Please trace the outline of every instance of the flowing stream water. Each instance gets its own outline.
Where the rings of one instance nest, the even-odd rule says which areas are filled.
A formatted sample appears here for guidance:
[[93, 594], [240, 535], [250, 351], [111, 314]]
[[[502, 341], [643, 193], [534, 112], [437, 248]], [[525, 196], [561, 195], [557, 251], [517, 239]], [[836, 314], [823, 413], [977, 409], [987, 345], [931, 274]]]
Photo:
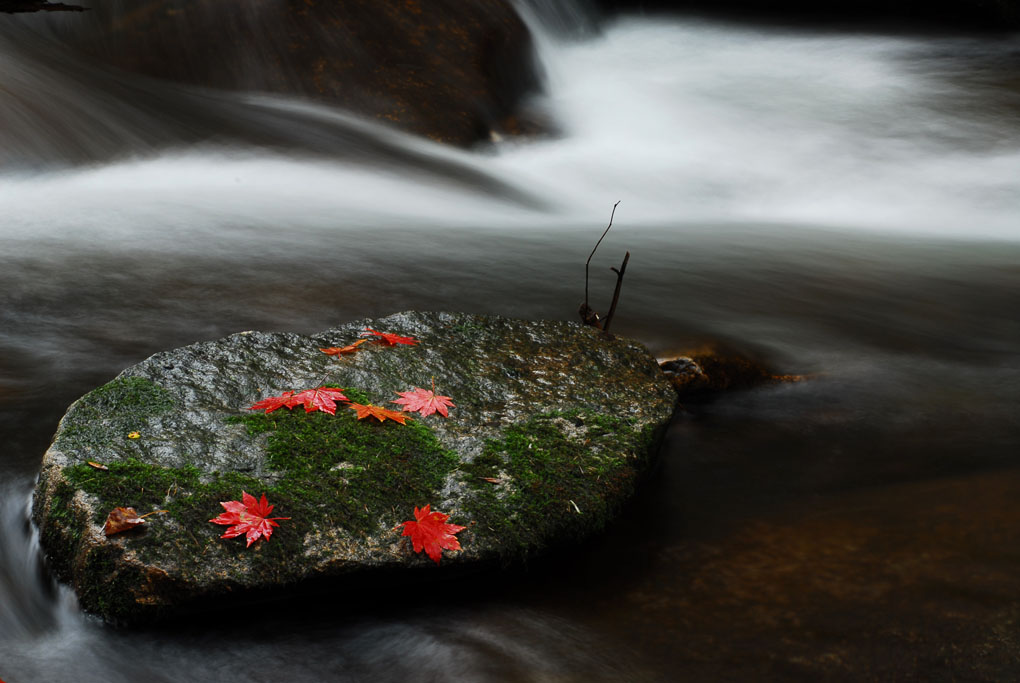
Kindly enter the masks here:
[[[277, 96], [201, 91], [106, 71], [72, 60], [49, 29], [76, 16], [4, 16], [0, 26], [0, 678], [7, 682], [442, 681], [1004, 680], [1020, 678], [1020, 116], [1020, 43], [1015, 35], [977, 37], [777, 28], [672, 16], [624, 17], [596, 29], [577, 6], [562, 3], [533, 21], [546, 92], [533, 103], [555, 123], [556, 134], [461, 152], [404, 135], [325, 106]], [[129, 630], [108, 627], [79, 612], [70, 591], [48, 579], [26, 511], [40, 459], [62, 413], [74, 399], [156, 351], [247, 329], [317, 331], [344, 320], [414, 308], [572, 319], [583, 294], [584, 261], [618, 200], [615, 224], [592, 263], [594, 305], [605, 310], [615, 280], [608, 268], [632, 252], [614, 331], [643, 341], [655, 354], [718, 339], [810, 380], [726, 397], [689, 410], [669, 432], [660, 467], [621, 520], [599, 539], [520, 569], [362, 605], [327, 596], [209, 617], [199, 623]]]

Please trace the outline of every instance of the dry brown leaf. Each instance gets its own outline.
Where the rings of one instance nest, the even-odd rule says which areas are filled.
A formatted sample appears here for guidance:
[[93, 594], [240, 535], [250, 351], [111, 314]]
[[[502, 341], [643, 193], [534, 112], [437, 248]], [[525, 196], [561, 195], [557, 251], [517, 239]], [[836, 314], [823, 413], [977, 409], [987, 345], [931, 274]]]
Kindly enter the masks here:
[[159, 510], [148, 513], [144, 515], [139, 515], [133, 507], [117, 507], [110, 512], [104, 526], [104, 534], [108, 536], [135, 528], [145, 523], [145, 518], [154, 514], [168, 512], [165, 510]]

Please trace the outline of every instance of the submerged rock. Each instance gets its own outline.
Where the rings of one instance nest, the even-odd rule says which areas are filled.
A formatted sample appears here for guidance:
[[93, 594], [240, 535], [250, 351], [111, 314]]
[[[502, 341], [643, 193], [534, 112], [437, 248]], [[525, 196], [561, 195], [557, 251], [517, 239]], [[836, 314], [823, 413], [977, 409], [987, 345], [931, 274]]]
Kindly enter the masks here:
[[[575, 324], [444, 313], [403, 313], [376, 320], [355, 321], [312, 336], [283, 333], [247, 332], [154, 355], [71, 405], [45, 456], [32, 512], [56, 575], [74, 586], [84, 608], [111, 620], [129, 622], [175, 614], [232, 593], [238, 598], [319, 578], [337, 585], [384, 570], [441, 572], [520, 560], [597, 532], [614, 516], [652, 461], [677, 397], [645, 347]], [[256, 401], [285, 391], [339, 385], [352, 400], [396, 407], [397, 392], [433, 385], [454, 401], [448, 418], [417, 416], [406, 424], [358, 419], [340, 403], [336, 415], [283, 408], [267, 415], [246, 409]], [[244, 538], [220, 539], [224, 528], [208, 522], [222, 511], [220, 501], [240, 500], [242, 492], [267, 496], [275, 516], [288, 517], [270, 538], [246, 548]], [[451, 515], [449, 522], [468, 527], [458, 535], [463, 550], [444, 553], [440, 567], [414, 551], [398, 526], [425, 504]], [[319, 352], [321, 347], [351, 344], [366, 327], [417, 338], [418, 345], [363, 344], [355, 354], [338, 358]], [[111, 509], [131, 506], [141, 514], [164, 509], [141, 528], [105, 538], [102, 525]]]
[[718, 345], [707, 345], [700, 348], [692, 349], [660, 361], [660, 367], [675, 389], [682, 401], [695, 401], [709, 399], [727, 391], [749, 389], [764, 385], [802, 381], [804, 377], [800, 375], [775, 373], [762, 362], [747, 355]]

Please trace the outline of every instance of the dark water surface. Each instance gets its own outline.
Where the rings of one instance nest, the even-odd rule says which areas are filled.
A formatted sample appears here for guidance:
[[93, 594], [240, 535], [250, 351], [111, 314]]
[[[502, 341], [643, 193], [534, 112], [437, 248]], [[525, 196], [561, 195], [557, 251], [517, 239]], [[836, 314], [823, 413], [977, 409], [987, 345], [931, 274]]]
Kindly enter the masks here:
[[[58, 47], [42, 39], [32, 47], [0, 26], [0, 116], [7, 141], [0, 181], [0, 674], [6, 683], [120, 681], [487, 681], [1012, 680], [1020, 678], [1020, 160], [1015, 37], [951, 39], [793, 33], [686, 21], [624, 22], [571, 44], [539, 36], [549, 80], [545, 104], [562, 125], [562, 136], [471, 153], [444, 150], [306, 103], [244, 95], [202, 95], [98, 71], [61, 72]], [[624, 200], [593, 267], [597, 308], [609, 303], [613, 264], [632, 251], [616, 331], [643, 341], [658, 355], [713, 339], [727, 342], [810, 380], [731, 396], [684, 411], [672, 428], [656, 475], [606, 536], [520, 569], [368, 602], [341, 595], [300, 597], [181, 625], [127, 631], [105, 626], [77, 611], [72, 594], [47, 579], [25, 512], [41, 456], [67, 404], [153, 352], [246, 329], [315, 331], [348, 319], [416, 308], [570, 319], [583, 292], [583, 264], [616, 199]], [[35, 120], [22, 114], [41, 90], [78, 103], [97, 97], [110, 108], [98, 140], [57, 106]], [[241, 140], [182, 134], [221, 126], [224, 112], [244, 112]], [[143, 91], [174, 104], [160, 118], [139, 109]], [[45, 38], [47, 19], [18, 19]], [[619, 94], [606, 102], [606, 78]]]

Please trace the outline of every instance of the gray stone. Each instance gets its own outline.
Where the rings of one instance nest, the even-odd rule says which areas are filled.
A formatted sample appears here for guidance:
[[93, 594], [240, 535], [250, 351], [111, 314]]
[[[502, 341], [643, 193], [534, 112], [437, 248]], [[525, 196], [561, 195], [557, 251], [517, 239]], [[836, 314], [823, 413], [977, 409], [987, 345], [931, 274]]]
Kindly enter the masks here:
[[[514, 320], [463, 314], [406, 312], [375, 320], [354, 321], [310, 337], [285, 333], [247, 332], [154, 355], [71, 405], [45, 456], [32, 512], [56, 575], [74, 586], [84, 608], [116, 622], [150, 620], [197, 608], [212, 599], [238, 600], [318, 578], [340, 585], [386, 570], [441, 573], [518, 561], [597, 532], [614, 516], [651, 464], [677, 396], [647, 350], [639, 344], [568, 322]], [[396, 392], [433, 385], [437, 393], [453, 397], [449, 417], [417, 416], [406, 424], [355, 419], [355, 412], [338, 403], [336, 415], [282, 408], [268, 415], [246, 409], [261, 398], [324, 385], [341, 386], [352, 399], [395, 408]], [[288, 517], [269, 539], [246, 546], [243, 538], [221, 539], [225, 527], [208, 522], [222, 511], [219, 501], [240, 500], [243, 489], [276, 505], [273, 516]], [[462, 550], [444, 552], [440, 566], [414, 551], [398, 526], [425, 504], [450, 515], [449, 523], [468, 527], [458, 535]], [[363, 344], [355, 354], [338, 358], [321, 353], [319, 347], [350, 345], [366, 327], [417, 338], [419, 345]], [[161, 509], [142, 528], [105, 538], [102, 528], [110, 509], [129, 505], [142, 514]]]

